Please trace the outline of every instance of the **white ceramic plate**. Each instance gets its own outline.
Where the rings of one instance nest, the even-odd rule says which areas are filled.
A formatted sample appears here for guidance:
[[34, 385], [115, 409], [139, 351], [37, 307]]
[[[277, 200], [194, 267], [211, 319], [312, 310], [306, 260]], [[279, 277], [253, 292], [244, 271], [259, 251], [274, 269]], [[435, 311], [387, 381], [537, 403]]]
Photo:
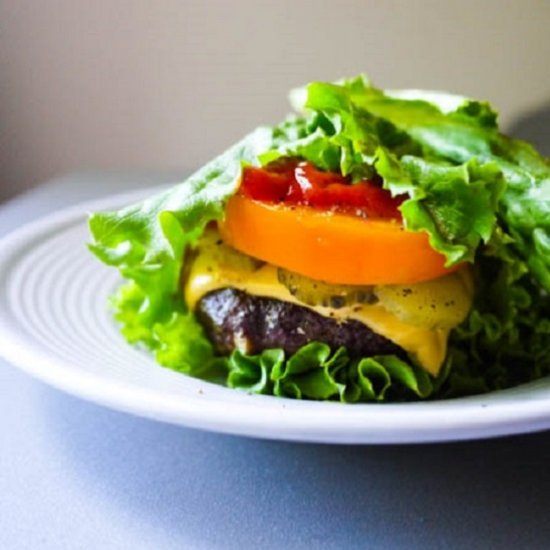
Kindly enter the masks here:
[[87, 251], [86, 212], [117, 208], [151, 194], [157, 189], [116, 196], [61, 212], [22, 228], [0, 242], [0, 355], [29, 373], [62, 390], [113, 408], [158, 420], [222, 432], [275, 439], [337, 443], [402, 443], [469, 439], [535, 431], [550, 427], [550, 379], [509, 390], [475, 397], [427, 403], [346, 405], [338, 403], [301, 401], [254, 395], [220, 387], [161, 368], [143, 351], [128, 346], [119, 334], [107, 309], [107, 298], [120, 281], [115, 270], [105, 267]]

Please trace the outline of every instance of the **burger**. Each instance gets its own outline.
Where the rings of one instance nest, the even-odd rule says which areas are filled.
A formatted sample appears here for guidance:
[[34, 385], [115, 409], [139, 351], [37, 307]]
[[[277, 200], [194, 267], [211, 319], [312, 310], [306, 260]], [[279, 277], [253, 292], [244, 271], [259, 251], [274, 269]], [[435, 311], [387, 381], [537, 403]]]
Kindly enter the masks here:
[[90, 214], [89, 224], [92, 237], [90, 249], [100, 260], [119, 269], [125, 280], [111, 300], [114, 315], [127, 342], [148, 348], [161, 366], [238, 389], [283, 397], [360, 402], [445, 398], [496, 390], [539, 378], [550, 372], [550, 164], [532, 146], [501, 134], [491, 105], [451, 94], [416, 91], [387, 92], [373, 86], [364, 75], [336, 83], [314, 82], [290, 94], [296, 113], [274, 128], [262, 126], [181, 183], [142, 202], [117, 211]]

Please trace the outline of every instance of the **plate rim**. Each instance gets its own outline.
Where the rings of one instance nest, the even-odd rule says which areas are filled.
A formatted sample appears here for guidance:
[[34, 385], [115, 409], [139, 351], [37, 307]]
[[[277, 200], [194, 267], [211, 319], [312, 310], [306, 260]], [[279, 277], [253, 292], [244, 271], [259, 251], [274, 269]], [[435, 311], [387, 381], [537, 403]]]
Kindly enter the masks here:
[[[105, 379], [100, 375], [76, 370], [70, 362], [57, 360], [40, 352], [40, 346], [10, 323], [8, 314], [0, 309], [0, 357], [32, 376], [69, 394], [118, 410], [161, 421], [224, 433], [280, 440], [350, 444], [423, 443], [479, 439], [539, 431], [550, 428], [550, 387], [531, 389], [540, 398], [531, 400], [493, 400], [496, 395], [508, 395], [520, 388], [527, 390], [538, 382], [483, 395], [446, 400], [395, 404], [346, 404], [327, 402], [301, 401], [242, 393], [242, 400], [231, 403], [231, 410], [226, 409], [227, 403], [208, 399], [209, 382], [203, 382], [205, 390], [188, 400], [159, 390], [140, 388], [135, 384]], [[163, 185], [110, 195], [61, 209], [15, 229], [0, 239], [0, 298], [8, 293], [6, 283], [9, 279], [9, 258], [28, 253], [37, 238], [41, 242], [85, 221], [88, 212], [118, 208], [162, 191], [170, 186]], [[257, 399], [273, 401], [262, 411], [270, 413], [268, 417], [251, 414]], [[330, 418], [317, 410], [332, 408]], [[439, 422], [430, 421], [437, 413]], [[238, 390], [224, 389], [233, 393]]]

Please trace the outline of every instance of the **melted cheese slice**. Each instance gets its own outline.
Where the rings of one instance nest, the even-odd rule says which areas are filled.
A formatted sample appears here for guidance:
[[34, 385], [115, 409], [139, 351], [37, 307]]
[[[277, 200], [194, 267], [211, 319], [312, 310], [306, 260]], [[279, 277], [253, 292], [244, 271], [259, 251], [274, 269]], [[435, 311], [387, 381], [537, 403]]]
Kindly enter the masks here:
[[[437, 328], [408, 323], [399, 318], [396, 314], [387, 310], [379, 303], [371, 305], [361, 304], [339, 308], [306, 305], [295, 298], [278, 279], [276, 267], [268, 264], [258, 264], [251, 258], [230, 249], [229, 260], [227, 252], [228, 248], [219, 241], [217, 236], [210, 235], [204, 248], [198, 247], [195, 258], [187, 275], [184, 291], [184, 296], [189, 309], [194, 309], [200, 299], [208, 293], [224, 288], [234, 288], [254, 295], [272, 298], [309, 308], [321, 315], [342, 321], [350, 319], [358, 320], [375, 332], [387, 338], [405, 350], [413, 360], [431, 374], [435, 376], [439, 373], [447, 352], [447, 344], [450, 328]], [[216, 253], [215, 244], [226, 250]]]

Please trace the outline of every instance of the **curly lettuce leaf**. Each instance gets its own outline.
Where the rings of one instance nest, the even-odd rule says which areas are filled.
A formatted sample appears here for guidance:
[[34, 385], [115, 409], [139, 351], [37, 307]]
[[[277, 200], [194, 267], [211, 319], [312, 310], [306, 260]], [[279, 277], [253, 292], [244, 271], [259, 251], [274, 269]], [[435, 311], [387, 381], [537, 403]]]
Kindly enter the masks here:
[[381, 148], [377, 151], [375, 166], [378, 174], [383, 177], [385, 186], [396, 195], [406, 193], [411, 197], [402, 204], [401, 211], [410, 231], [427, 231], [431, 246], [444, 254], [447, 259], [447, 265], [453, 265], [464, 261], [473, 262], [477, 250], [481, 243], [488, 243], [497, 227], [497, 205], [505, 189], [505, 185], [501, 172], [494, 163], [481, 164], [475, 157], [462, 165], [453, 165], [443, 161], [428, 160], [412, 156], [405, 156], [399, 159], [385, 149]]
[[501, 235], [487, 247], [484, 254], [478, 254], [474, 268], [476, 292], [474, 306], [466, 321], [452, 333], [449, 345], [449, 361], [452, 367], [447, 381], [441, 392], [441, 397], [452, 397], [510, 387], [537, 379], [550, 373], [550, 297], [534, 280], [526, 263], [518, 259], [510, 245], [510, 239]]
[[265, 394], [299, 399], [336, 400], [347, 403], [370, 402], [380, 402], [388, 400], [406, 400], [429, 397], [437, 386], [436, 381], [422, 369], [412, 366], [396, 356], [377, 356], [369, 358], [351, 359], [344, 348], [332, 351], [328, 345], [318, 342], [312, 342], [304, 346], [288, 357], [279, 349], [266, 350], [257, 355], [250, 356], [237, 351], [232, 353], [228, 361], [228, 386], [254, 393]]

